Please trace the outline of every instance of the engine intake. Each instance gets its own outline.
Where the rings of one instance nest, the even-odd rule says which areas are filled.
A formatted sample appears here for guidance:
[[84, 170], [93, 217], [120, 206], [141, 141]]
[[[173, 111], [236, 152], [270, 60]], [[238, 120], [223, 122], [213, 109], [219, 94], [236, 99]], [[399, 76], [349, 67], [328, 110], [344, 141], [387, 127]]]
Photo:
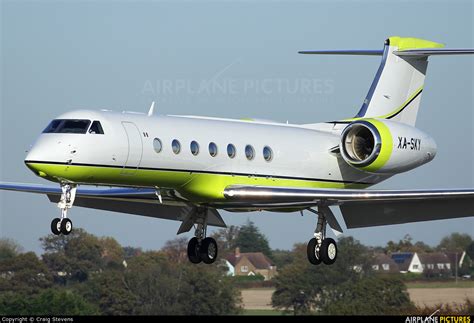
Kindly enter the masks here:
[[358, 121], [347, 126], [342, 133], [342, 147], [341, 152], [345, 160], [351, 164], [358, 167], [362, 167], [372, 164], [380, 153], [381, 145], [381, 137], [377, 128], [370, 123], [363, 121]]
[[369, 173], [386, 174], [393, 174], [403, 172], [414, 168], [428, 162], [433, 159], [436, 153], [436, 144], [432, 138], [415, 127], [386, 119], [371, 119], [365, 119], [355, 120], [346, 127], [341, 133], [340, 151], [343, 158], [350, 166]]

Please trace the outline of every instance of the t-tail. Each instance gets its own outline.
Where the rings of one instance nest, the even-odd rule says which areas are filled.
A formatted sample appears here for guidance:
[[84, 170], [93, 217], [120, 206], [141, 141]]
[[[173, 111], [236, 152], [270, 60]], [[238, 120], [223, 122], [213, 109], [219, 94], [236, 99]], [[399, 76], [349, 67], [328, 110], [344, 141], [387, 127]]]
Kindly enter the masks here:
[[303, 51], [298, 53], [305, 54], [332, 54], [355, 55], [375, 55], [382, 56], [382, 60], [368, 93], [359, 111], [355, 117], [344, 121], [351, 121], [363, 118], [389, 119], [413, 126], [415, 125], [424, 85], [428, 61], [428, 56], [435, 55], [474, 54], [474, 49], [446, 49], [443, 44], [421, 39], [394, 36], [387, 39], [383, 50], [337, 50]]

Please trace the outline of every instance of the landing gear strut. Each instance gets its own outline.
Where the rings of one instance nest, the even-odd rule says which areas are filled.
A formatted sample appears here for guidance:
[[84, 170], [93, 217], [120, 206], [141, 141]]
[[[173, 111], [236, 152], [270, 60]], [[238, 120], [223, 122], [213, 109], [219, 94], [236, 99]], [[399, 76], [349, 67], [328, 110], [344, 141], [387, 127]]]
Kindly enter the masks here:
[[206, 211], [201, 212], [197, 211], [196, 223], [195, 236], [189, 241], [187, 251], [188, 257], [191, 262], [196, 264], [201, 262], [201, 261], [207, 264], [211, 264], [215, 262], [217, 258], [218, 250], [216, 240], [210, 237], [206, 237], [207, 229], [207, 216]]
[[61, 183], [62, 194], [59, 203], [58, 201], [58, 206], [61, 210], [61, 217], [53, 219], [51, 223], [51, 230], [53, 234], [57, 235], [61, 234], [66, 235], [71, 234], [73, 226], [71, 220], [67, 218], [67, 214], [68, 210], [72, 207], [75, 198], [77, 186], [72, 184], [66, 183]]
[[327, 265], [331, 265], [336, 261], [337, 255], [337, 245], [333, 238], [326, 238], [326, 231], [327, 221], [325, 216], [323, 212], [308, 209], [312, 212], [318, 214], [318, 220], [316, 228], [314, 233], [314, 237], [309, 242], [307, 246], [307, 256], [310, 263], [314, 265], [318, 265], [322, 262]]

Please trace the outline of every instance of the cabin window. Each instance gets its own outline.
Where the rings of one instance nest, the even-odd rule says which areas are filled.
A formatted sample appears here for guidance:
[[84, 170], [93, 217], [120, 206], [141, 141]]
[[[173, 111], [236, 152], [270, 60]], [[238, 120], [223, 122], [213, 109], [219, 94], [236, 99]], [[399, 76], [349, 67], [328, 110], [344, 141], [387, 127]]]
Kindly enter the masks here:
[[160, 139], [158, 138], [154, 138], [153, 143], [153, 147], [156, 153], [160, 153], [162, 150], [162, 143]]
[[234, 145], [232, 144], [228, 144], [227, 149], [227, 153], [230, 158], [234, 158], [236, 155], [236, 149]]
[[215, 157], [216, 156], [218, 152], [217, 145], [213, 142], [212, 141], [209, 145], [209, 152], [212, 157]]
[[273, 158], [273, 152], [271, 148], [267, 146], [266, 145], [263, 149], [263, 153], [264, 159], [268, 162], [270, 162]]
[[91, 134], [104, 134], [104, 132], [100, 122], [98, 121], [93, 121], [93, 122], [88, 132]]
[[241, 272], [245, 273], [248, 272], [248, 266], [241, 266]]
[[254, 149], [251, 145], [247, 145], [245, 148], [245, 154], [248, 160], [252, 160], [254, 157], [255, 153]]
[[199, 145], [196, 141], [192, 141], [190, 145], [191, 153], [196, 156], [197, 154], [198, 156], [199, 150]]
[[175, 139], [172, 142], [172, 149], [175, 154], [179, 154], [180, 150], [181, 150], [181, 146], [179, 141]]
[[65, 119], [61, 120], [53, 120], [43, 132], [44, 133], [66, 133], [81, 134], [85, 134], [91, 122], [90, 120], [70, 119]]

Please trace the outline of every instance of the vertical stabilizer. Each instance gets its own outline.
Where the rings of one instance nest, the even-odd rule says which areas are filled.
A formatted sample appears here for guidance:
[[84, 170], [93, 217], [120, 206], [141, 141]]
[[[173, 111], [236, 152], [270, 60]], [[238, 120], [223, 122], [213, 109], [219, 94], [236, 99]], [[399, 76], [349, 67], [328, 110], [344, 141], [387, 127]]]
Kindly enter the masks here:
[[430, 41], [414, 38], [391, 37], [386, 40], [382, 56], [382, 61], [367, 95], [360, 110], [356, 116], [359, 118], [377, 118], [390, 119], [414, 126], [415, 125], [417, 114], [421, 99], [428, 62], [426, 56], [399, 56], [394, 54], [406, 50], [443, 48], [444, 45]]

